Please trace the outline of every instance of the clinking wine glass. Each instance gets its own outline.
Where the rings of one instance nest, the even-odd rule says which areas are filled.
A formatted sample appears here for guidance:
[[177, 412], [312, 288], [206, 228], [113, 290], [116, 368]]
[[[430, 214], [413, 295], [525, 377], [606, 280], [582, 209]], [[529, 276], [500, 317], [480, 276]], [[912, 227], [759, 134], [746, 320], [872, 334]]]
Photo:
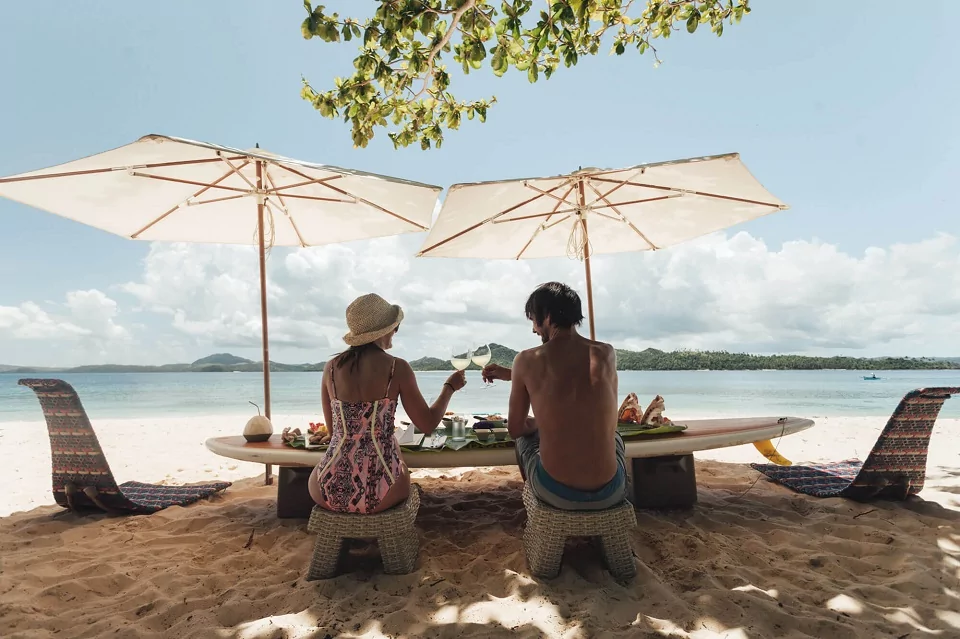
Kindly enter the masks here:
[[[471, 360], [471, 353], [469, 350], [460, 352], [455, 346], [451, 347], [449, 361], [457, 371], [464, 371], [470, 364]], [[434, 441], [438, 435], [442, 436], [446, 429], [442, 421], [435, 432]]]
[[[492, 352], [488, 343], [472, 351], [471, 356], [471, 361], [482, 369], [489, 364], [492, 358]], [[486, 382], [485, 380], [483, 388], [488, 388], [492, 386], [492, 382]]]
[[459, 352], [455, 347], [451, 350], [451, 354], [449, 360], [450, 362], [456, 370], [461, 371], [465, 370], [470, 365], [471, 359], [471, 352], [469, 351]]

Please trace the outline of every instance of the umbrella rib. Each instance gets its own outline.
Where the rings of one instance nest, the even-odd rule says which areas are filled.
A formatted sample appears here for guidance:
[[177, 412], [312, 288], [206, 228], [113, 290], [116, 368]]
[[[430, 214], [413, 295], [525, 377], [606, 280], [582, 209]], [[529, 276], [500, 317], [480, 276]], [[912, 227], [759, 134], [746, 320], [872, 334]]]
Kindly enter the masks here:
[[[332, 190], [342, 195], [354, 198], [355, 201], [360, 202], [403, 221], [424, 231], [428, 230], [428, 227], [408, 219], [398, 214], [368, 200], [364, 198], [358, 197], [344, 190], [326, 183], [327, 182], [318, 182], [319, 185]], [[287, 171], [303, 178], [309, 180], [310, 176], [282, 164], [277, 163], [276, 165]], [[294, 196], [288, 195], [288, 197], [297, 197], [311, 199], [307, 196]]]
[[[625, 183], [631, 186], [661, 190], [704, 197], [727, 200], [776, 208], [782, 210], [784, 209], [784, 205], [777, 204], [750, 199], [705, 192], [645, 183], [637, 183], [632, 181]], [[602, 182], [617, 182], [617, 181], [601, 178], [593, 178], [594, 180]]]
[[219, 202], [228, 201], [236, 199], [241, 199], [247, 197], [246, 193], [239, 195], [234, 195], [217, 198], [207, 200], [195, 201], [187, 201], [185, 204], [188, 206], [194, 206]]
[[553, 222], [549, 224], [544, 224], [542, 227], [543, 230], [547, 230], [569, 219], [573, 215], [572, 213], [566, 215], [560, 219]]
[[[112, 167], [55, 173], [41, 175], [23, 176], [4, 178], [0, 178], [0, 184], [54, 178], [71, 177], [113, 172], [116, 171], [131, 171], [137, 169], [142, 169], [163, 168], [167, 167], [220, 162], [221, 158], [213, 158], [168, 162]], [[246, 156], [237, 156], [229, 159], [246, 159]]]
[[[283, 196], [287, 198], [309, 200], [327, 202], [353, 204], [357, 203], [357, 199], [326, 198], [326, 197], [286, 194]], [[267, 194], [271, 194], [269, 191]], [[273, 193], [271, 193], [277, 195], [279, 194]]]
[[607, 202], [607, 204], [599, 205], [591, 204], [589, 208], [594, 211], [597, 209], [611, 208], [615, 206], [626, 206], [635, 204], [639, 204], [651, 202], [660, 201], [682, 197], [682, 194], [672, 194], [650, 198], [646, 198], [621, 202], [615, 204]]
[[286, 204], [283, 200], [283, 196], [278, 193], [275, 183], [267, 168], [265, 166], [264, 173], [265, 178], [279, 202], [281, 209], [290, 223], [302, 248], [307, 246]]
[[[133, 172], [132, 176], [184, 184], [224, 190], [246, 194], [251, 192], [247, 189], [220, 185], [216, 183], [206, 183], [163, 176], [149, 174], [137, 172]], [[233, 174], [233, 171], [226, 173], [223, 179]]]
[[345, 176], [339, 175], [335, 175], [324, 178], [320, 178], [296, 183], [279, 187], [274, 186], [266, 193], [274, 193], [279, 195], [281, 191], [289, 190], [313, 184], [319, 184], [328, 181], [339, 179]]
[[[625, 223], [650, 246], [651, 250], [658, 250], [658, 247], [630, 221], [625, 216], [617, 207], [617, 206], [610, 203], [600, 192], [596, 187], [588, 183], [590, 187], [598, 196], [602, 201], [606, 202], [613, 211], [618, 215], [620, 220]], [[657, 198], [660, 199], [667, 199], [666, 197], [664, 198]]]
[[622, 218], [616, 216], [601, 212], [595, 209], [591, 209], [591, 213], [598, 216], [608, 219], [616, 221], [622, 221]]
[[[517, 255], [516, 259], [519, 260], [535, 239], [543, 229], [544, 225], [548, 222], [553, 215], [557, 213], [562, 202], [557, 202], [554, 207], [554, 208], [546, 217], [543, 223], [537, 226], [528, 241]], [[568, 196], [576, 186], [571, 184], [562, 197], [564, 202]]]
[[[542, 213], [528, 215], [524, 216], [514, 217], [506, 219], [499, 219], [492, 222], [494, 224], [499, 224], [538, 218], [543, 217], [548, 218], [556, 212], [555, 210], [554, 212]], [[570, 210], [559, 211], [562, 212], [570, 212]]]
[[[566, 200], [566, 196], [561, 198], [553, 194], [552, 193], [531, 185], [526, 181], [524, 181], [523, 186], [530, 189], [563, 203], [567, 204], [573, 207], [577, 207], [579, 204]], [[561, 183], [562, 186], [572, 181], [568, 178], [565, 182]]]
[[[239, 176], [253, 191], [257, 191], [257, 186], [250, 180], [242, 174], [241, 170], [234, 166], [230, 161], [230, 160], [221, 156], [222, 161], [227, 164], [235, 174]], [[246, 166], [250, 162], [246, 162], [243, 166]]]
[[[197, 197], [212, 188], [216, 188], [219, 183], [232, 175], [232, 172], [227, 172], [212, 183], [205, 185], [200, 189], [180, 203], [167, 211], [130, 236], [133, 240], [143, 233], [176, 211], [184, 205], [188, 204], [193, 198]], [[248, 158], [242, 166], [248, 165], [250, 161]]]
[[595, 187], [591, 189], [600, 196], [598, 200], [595, 200], [588, 205], [588, 208], [598, 201], [602, 200], [607, 201], [606, 199], [613, 193], [621, 188], [630, 182], [630, 180], [643, 173], [642, 169], [636, 171], [628, 176], [626, 179], [621, 181], [601, 196]]
[[[494, 221], [502, 216], [544, 197], [544, 194], [539, 194], [524, 201], [512, 206], [465, 229], [429, 247], [418, 252], [416, 256], [422, 256], [426, 253], [484, 225]], [[550, 189], [551, 192], [564, 186], [566, 181]]]

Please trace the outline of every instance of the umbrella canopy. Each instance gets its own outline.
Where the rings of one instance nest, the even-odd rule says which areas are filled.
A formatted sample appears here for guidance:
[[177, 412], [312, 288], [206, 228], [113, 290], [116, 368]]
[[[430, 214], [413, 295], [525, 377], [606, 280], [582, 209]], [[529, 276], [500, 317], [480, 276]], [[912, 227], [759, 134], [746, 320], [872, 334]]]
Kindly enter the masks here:
[[265, 252], [269, 246], [312, 246], [427, 230], [441, 187], [283, 157], [258, 149], [244, 150], [167, 136], [148, 135], [130, 144], [109, 151], [45, 169], [0, 179], [0, 196], [134, 240], [240, 244], [259, 246], [264, 378], [266, 413], [270, 417], [269, 356], [266, 307]]
[[591, 338], [595, 337], [590, 269], [590, 255], [661, 249], [789, 207], [766, 190], [751, 174], [735, 153], [642, 165], [621, 169], [582, 169], [569, 175], [456, 185], [452, 186], [418, 256], [431, 257], [474, 257], [490, 259], [523, 259], [566, 256], [579, 258], [585, 262]]

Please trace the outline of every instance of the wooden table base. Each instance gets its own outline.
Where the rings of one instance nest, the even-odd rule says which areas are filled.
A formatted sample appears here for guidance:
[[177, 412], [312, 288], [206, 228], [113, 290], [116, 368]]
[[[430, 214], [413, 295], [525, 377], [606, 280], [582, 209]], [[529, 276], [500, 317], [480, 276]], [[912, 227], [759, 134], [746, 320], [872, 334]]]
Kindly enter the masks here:
[[697, 492], [694, 459], [692, 454], [655, 457], [629, 459], [630, 467], [631, 492], [630, 499], [636, 509], [658, 509], [689, 508], [697, 502]]
[[[668, 456], [631, 459], [629, 469], [631, 485], [630, 500], [636, 509], [670, 509], [691, 507], [698, 501], [693, 454]], [[313, 468], [280, 466], [277, 478], [277, 518], [308, 518], [315, 503], [309, 493], [308, 484]]]
[[277, 518], [301, 518], [306, 519], [310, 517], [311, 511], [315, 503], [309, 493], [308, 482], [314, 468], [294, 467], [288, 467], [280, 466], [277, 479], [278, 490], [277, 497]]

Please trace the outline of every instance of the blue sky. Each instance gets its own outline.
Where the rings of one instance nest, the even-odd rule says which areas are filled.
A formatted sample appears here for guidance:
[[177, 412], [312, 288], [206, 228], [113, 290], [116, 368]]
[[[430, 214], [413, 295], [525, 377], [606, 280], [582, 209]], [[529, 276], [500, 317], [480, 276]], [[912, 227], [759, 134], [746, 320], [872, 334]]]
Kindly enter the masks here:
[[[910, 27], [894, 3], [844, 6], [826, 0], [792, 3], [754, 0], [752, 14], [719, 39], [707, 32], [677, 35], [659, 47], [664, 64], [654, 70], [652, 56], [598, 56], [533, 86], [515, 72], [499, 80], [484, 71], [459, 82], [459, 97], [498, 96], [486, 125], [472, 122], [449, 134], [441, 151], [394, 150], [384, 132], [366, 149], [353, 149], [346, 124], [324, 119], [299, 97], [301, 74], [320, 89], [351, 68], [355, 43], [332, 45], [300, 38], [301, 2], [174, 2], [111, 4], [9, 4], [0, 27], [0, 55], [5, 61], [0, 117], [0, 176], [40, 168], [119, 146], [153, 132], [241, 147], [260, 145], [276, 153], [440, 184], [567, 172], [582, 165], [611, 167], [736, 151], [766, 188], [791, 205], [791, 209], [744, 225], [751, 241], [769, 256], [757, 268], [769, 270], [785, 256], [783, 243], [799, 242], [822, 257], [824, 249], [866, 269], [871, 247], [885, 251], [890, 286], [912, 286], [904, 273], [924, 279], [916, 261], [932, 253], [924, 242], [939, 242], [928, 278], [938, 278], [957, 261], [958, 246], [937, 236], [960, 234], [955, 176], [960, 174], [960, 125], [952, 113], [960, 91], [955, 77], [960, 57], [951, 32], [960, 17], [960, 4], [944, 1], [925, 4], [924, 20]], [[128, 344], [117, 351], [101, 333], [95, 345], [42, 337], [0, 319], [0, 363], [78, 363], [91, 360], [162, 361], [200, 356], [225, 344], [221, 338], [206, 338], [175, 324], [173, 307], [150, 309], [124, 285], [145, 280], [150, 257], [170, 248], [125, 240], [0, 198], [0, 216], [6, 239], [0, 258], [0, 309], [21, 309], [29, 302], [60, 323], [88, 306], [68, 293], [98, 291], [114, 304], [83, 317], [85, 331], [103, 319], [123, 330]], [[949, 310], [939, 309], [917, 329], [900, 340], [891, 327], [870, 343], [839, 337], [833, 342], [803, 341], [802, 332], [765, 342], [731, 335], [713, 338], [682, 331], [657, 337], [656, 345], [805, 351], [849, 349], [865, 354], [901, 351], [935, 355], [941, 347], [921, 336], [931, 329], [955, 333]], [[299, 361], [323, 358], [336, 344], [334, 337], [316, 344], [289, 343], [273, 355]], [[493, 332], [502, 338], [528, 335], [520, 313]], [[619, 343], [634, 346], [655, 343], [639, 332], [617, 331]], [[611, 272], [623, 263], [658, 269], [647, 257], [609, 258]], [[896, 290], [858, 302], [862, 306], [895, 303]], [[459, 284], [488, 277], [474, 262]], [[423, 239], [414, 237], [389, 246], [412, 253]], [[518, 270], [532, 282], [549, 264]], [[899, 262], [891, 248], [898, 243], [913, 247]], [[231, 350], [254, 356], [257, 349], [239, 344]], [[823, 281], [843, 275], [826, 266]], [[429, 347], [424, 335], [408, 349]], [[332, 337], [343, 326], [321, 326]], [[660, 290], [657, 299], [668, 305], [671, 298]], [[926, 306], [943, 295], [932, 290]]]

